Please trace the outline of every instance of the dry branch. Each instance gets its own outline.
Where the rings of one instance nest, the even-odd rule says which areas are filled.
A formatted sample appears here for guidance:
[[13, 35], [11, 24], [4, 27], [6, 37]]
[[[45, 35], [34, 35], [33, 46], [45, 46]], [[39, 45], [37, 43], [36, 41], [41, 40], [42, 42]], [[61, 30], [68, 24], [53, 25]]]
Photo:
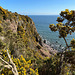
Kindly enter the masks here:
[[1, 70], [0, 71], [2, 71], [4, 66], [4, 68], [6, 68], [11, 69], [14, 75], [19, 75], [15, 64], [14, 64], [8, 51], [7, 49], [7, 54], [9, 59], [9, 63], [0, 57], [0, 59], [2, 62], [0, 65], [1, 66], [2, 66]]

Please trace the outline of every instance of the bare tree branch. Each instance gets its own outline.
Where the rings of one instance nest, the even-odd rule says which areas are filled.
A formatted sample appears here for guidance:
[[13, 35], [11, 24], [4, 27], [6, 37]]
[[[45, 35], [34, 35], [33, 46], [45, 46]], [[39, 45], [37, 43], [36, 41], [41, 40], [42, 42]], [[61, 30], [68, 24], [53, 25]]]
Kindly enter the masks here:
[[[7, 49], [7, 54], [9, 59], [9, 63], [0, 57], [0, 59], [3, 63], [0, 64], [0, 66], [3, 66], [3, 68], [2, 67], [0, 71], [2, 71], [3, 70], [3, 68], [8, 68], [8, 69], [11, 69], [14, 75], [19, 75], [16, 66], [13, 62], [9, 53]], [[4, 64], [3, 64], [4, 63]], [[5, 65], [6, 64], [6, 65]]]
[[67, 48], [69, 48], [68, 44], [65, 38], [64, 36], [63, 40], [64, 38]]
[[8, 51], [7, 49], [7, 54], [10, 61], [10, 63], [12, 66], [12, 71], [14, 74], [15, 75], [19, 75], [15, 64], [14, 64]]
[[[5, 61], [5, 60], [0, 57], [0, 60], [6, 64], [9, 65], [9, 63]], [[0, 65], [1, 65], [1, 64], [0, 63]]]

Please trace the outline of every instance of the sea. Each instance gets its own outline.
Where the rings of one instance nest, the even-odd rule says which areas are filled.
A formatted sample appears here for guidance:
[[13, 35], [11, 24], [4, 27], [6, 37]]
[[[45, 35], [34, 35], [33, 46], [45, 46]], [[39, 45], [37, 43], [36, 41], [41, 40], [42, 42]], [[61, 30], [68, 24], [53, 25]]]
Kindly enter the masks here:
[[[62, 39], [64, 38], [59, 38], [59, 32], [58, 31], [54, 32], [51, 31], [49, 27], [50, 24], [56, 24], [59, 22], [55, 21], [58, 19], [56, 18], [60, 16], [58, 15], [29, 15], [29, 16], [34, 22], [38, 33], [39, 33], [43, 40], [45, 39], [47, 44], [51, 46], [53, 48], [58, 50], [62, 50], [66, 45], [64, 40]], [[75, 33], [72, 33], [72, 35], [68, 35], [66, 39], [68, 43], [69, 45], [70, 43], [70, 41], [75, 37]]]

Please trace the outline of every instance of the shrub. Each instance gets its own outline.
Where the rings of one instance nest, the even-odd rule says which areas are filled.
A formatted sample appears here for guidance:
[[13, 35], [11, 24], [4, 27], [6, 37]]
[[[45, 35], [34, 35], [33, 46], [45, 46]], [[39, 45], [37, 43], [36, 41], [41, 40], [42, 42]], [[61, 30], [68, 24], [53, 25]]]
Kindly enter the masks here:
[[3, 28], [0, 24], [0, 32], [2, 32]]

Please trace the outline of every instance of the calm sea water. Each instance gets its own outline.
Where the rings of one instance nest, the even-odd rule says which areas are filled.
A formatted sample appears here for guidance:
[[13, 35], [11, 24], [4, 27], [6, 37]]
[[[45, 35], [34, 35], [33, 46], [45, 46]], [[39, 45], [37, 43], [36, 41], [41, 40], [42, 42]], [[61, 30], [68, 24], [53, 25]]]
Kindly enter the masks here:
[[[34, 22], [38, 32], [42, 37], [42, 38], [47, 40], [48, 42], [49, 40], [50, 45], [56, 49], [60, 50], [58, 49], [60, 49], [60, 44], [62, 48], [66, 46], [64, 40], [61, 38], [59, 38], [59, 33], [57, 32], [52, 32], [49, 28], [49, 24], [55, 24], [58, 22], [56, 20], [59, 15], [29, 15], [29, 17], [31, 17]], [[75, 37], [75, 36], [74, 32], [72, 35], [68, 35], [68, 37], [66, 38], [69, 44], [70, 44], [70, 41], [73, 40], [71, 39]]]

